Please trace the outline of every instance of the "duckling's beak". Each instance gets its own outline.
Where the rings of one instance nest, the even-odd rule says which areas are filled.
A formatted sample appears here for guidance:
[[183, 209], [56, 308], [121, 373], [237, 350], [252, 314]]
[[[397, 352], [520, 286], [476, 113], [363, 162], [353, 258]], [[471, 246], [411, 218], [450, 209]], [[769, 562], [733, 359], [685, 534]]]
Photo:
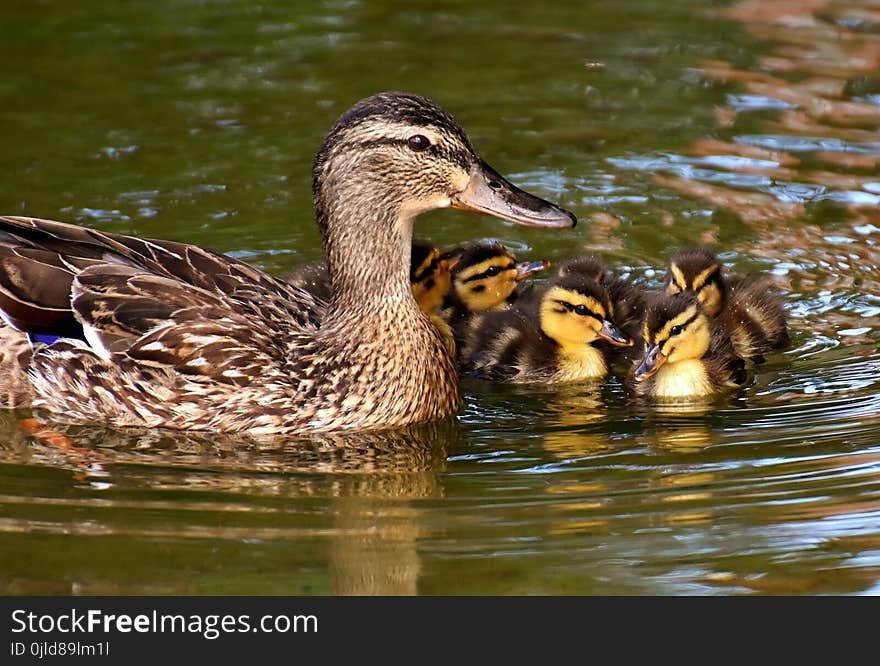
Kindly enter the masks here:
[[652, 345], [647, 351], [642, 362], [635, 371], [635, 377], [636, 381], [643, 381], [647, 379], [655, 373], [665, 363], [667, 359], [666, 355], [662, 354], [658, 345]]
[[538, 261], [521, 262], [516, 265], [517, 272], [516, 281], [521, 282], [535, 274], [539, 273], [546, 270], [550, 267], [550, 262], [546, 260], [536, 260]]
[[625, 336], [611, 320], [604, 319], [601, 327], [598, 332], [598, 336], [616, 346], [633, 346], [633, 340]]
[[574, 227], [577, 221], [573, 214], [553, 204], [524, 191], [511, 184], [493, 169], [483, 162], [477, 162], [471, 170], [470, 177], [464, 189], [451, 197], [451, 205], [455, 208], [489, 214], [527, 226], [559, 228]]

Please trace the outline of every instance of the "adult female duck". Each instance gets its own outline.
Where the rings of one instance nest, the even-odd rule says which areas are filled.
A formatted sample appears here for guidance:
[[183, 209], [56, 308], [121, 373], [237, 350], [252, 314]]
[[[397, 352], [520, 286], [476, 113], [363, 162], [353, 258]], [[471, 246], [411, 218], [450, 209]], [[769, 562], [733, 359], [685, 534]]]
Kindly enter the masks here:
[[16, 217], [0, 218], [0, 310], [7, 324], [38, 341], [22, 370], [30, 373], [34, 405], [76, 421], [98, 421], [113, 425], [276, 434], [400, 426], [447, 416], [457, 411], [459, 400], [454, 360], [439, 333], [413, 299], [409, 276], [413, 220], [423, 212], [448, 206], [486, 213], [533, 227], [572, 227], [575, 216], [510, 184], [480, 159], [462, 129], [448, 112], [426, 98], [406, 93], [381, 93], [361, 101], [340, 117], [325, 139], [314, 162], [313, 194], [316, 217], [330, 271], [333, 297], [325, 304], [299, 289], [232, 258], [190, 245], [103, 233], [54, 221]]

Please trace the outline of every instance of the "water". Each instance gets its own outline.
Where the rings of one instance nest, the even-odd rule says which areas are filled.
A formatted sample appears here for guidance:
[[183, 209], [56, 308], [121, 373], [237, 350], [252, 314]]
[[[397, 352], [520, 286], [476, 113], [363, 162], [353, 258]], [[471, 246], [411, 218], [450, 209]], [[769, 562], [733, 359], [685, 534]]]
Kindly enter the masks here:
[[880, 268], [880, 103], [880, 10], [874, 2], [721, 3], [686, 0], [521, 6], [502, 3], [416, 2], [402, 9], [375, 2], [188, 2], [6, 2], [0, 10], [6, 36], [0, 47], [0, 124], [4, 141], [0, 201], [2, 212], [62, 219], [112, 231], [200, 243], [280, 274], [321, 254], [309, 201], [310, 160], [333, 120], [355, 100], [382, 89], [408, 89], [435, 97], [459, 118], [484, 158], [518, 184], [573, 210], [583, 222], [573, 231], [532, 230], [454, 211], [431, 212], [417, 224], [417, 234], [442, 246], [482, 237], [499, 239], [525, 258], [560, 259], [592, 249], [649, 288], [658, 288], [670, 249], [696, 240], [712, 244], [733, 270], [770, 272], [792, 309], [792, 346], [755, 372], [744, 390], [709, 403], [671, 410], [632, 403], [622, 386], [506, 387], [465, 379], [460, 418], [389, 435], [351, 435], [292, 442], [110, 430], [88, 425], [44, 430], [31, 412], [3, 412], [0, 427], [0, 592], [8, 594], [875, 594], [880, 593]]

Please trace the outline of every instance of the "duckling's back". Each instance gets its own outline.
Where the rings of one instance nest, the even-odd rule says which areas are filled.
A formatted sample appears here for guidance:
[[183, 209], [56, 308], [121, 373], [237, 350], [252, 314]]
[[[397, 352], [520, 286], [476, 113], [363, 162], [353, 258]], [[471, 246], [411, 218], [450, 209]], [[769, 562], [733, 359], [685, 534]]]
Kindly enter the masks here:
[[463, 330], [459, 350], [459, 357], [462, 371], [479, 378], [502, 382], [526, 383], [550, 381], [555, 371], [555, 345], [538, 329], [532, 314], [520, 308], [513, 308], [503, 311], [488, 311], [474, 314], [468, 319], [467, 328]]
[[787, 313], [784, 303], [769, 279], [763, 276], [739, 276], [735, 282], [728, 284], [727, 304], [721, 313], [721, 322], [728, 330], [737, 354], [746, 359], [758, 363], [763, 362], [766, 354], [783, 349], [788, 346]]

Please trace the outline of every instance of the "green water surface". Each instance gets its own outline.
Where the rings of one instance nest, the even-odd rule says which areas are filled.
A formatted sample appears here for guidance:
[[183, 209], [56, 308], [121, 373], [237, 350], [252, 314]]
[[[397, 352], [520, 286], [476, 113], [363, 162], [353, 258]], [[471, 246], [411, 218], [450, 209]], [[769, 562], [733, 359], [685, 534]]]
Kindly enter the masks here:
[[[258, 444], [217, 437], [115, 431], [85, 425], [64, 430], [73, 446], [64, 448], [24, 432], [25, 411], [0, 413], [0, 592], [7, 594], [872, 594], [880, 592], [880, 382], [878, 257], [880, 184], [876, 169], [822, 162], [822, 151], [880, 157], [880, 100], [864, 70], [836, 75], [851, 86], [838, 96], [869, 111], [845, 126], [823, 117], [802, 132], [780, 124], [785, 112], [809, 102], [705, 73], [708, 61], [793, 84], [833, 75], [766, 70], [779, 41], [722, 11], [729, 4], [694, 0], [529, 3], [302, 1], [15, 1], [0, 3], [0, 212], [65, 220], [109, 231], [195, 243], [234, 255], [277, 275], [322, 255], [310, 200], [311, 160], [330, 124], [356, 100], [384, 89], [410, 90], [434, 98], [457, 116], [483, 158], [518, 185], [573, 211], [582, 221], [574, 230], [535, 230], [457, 211], [435, 211], [418, 220], [416, 234], [444, 247], [476, 238], [497, 238], [524, 258], [561, 259], [592, 250], [651, 290], [660, 286], [667, 254], [678, 245], [710, 241], [733, 270], [771, 272], [791, 309], [792, 346], [753, 372], [746, 389], [709, 405], [672, 410], [634, 404], [617, 379], [600, 386], [508, 387], [466, 378], [460, 418], [400, 433]], [[702, 154], [694, 147], [709, 139], [797, 156], [798, 164], [783, 172], [773, 158]], [[818, 32], [792, 42], [800, 47], [857, 28], [811, 17]], [[712, 195], [671, 185], [670, 179], [714, 186]], [[829, 4], [834, 13], [860, 4]]]

